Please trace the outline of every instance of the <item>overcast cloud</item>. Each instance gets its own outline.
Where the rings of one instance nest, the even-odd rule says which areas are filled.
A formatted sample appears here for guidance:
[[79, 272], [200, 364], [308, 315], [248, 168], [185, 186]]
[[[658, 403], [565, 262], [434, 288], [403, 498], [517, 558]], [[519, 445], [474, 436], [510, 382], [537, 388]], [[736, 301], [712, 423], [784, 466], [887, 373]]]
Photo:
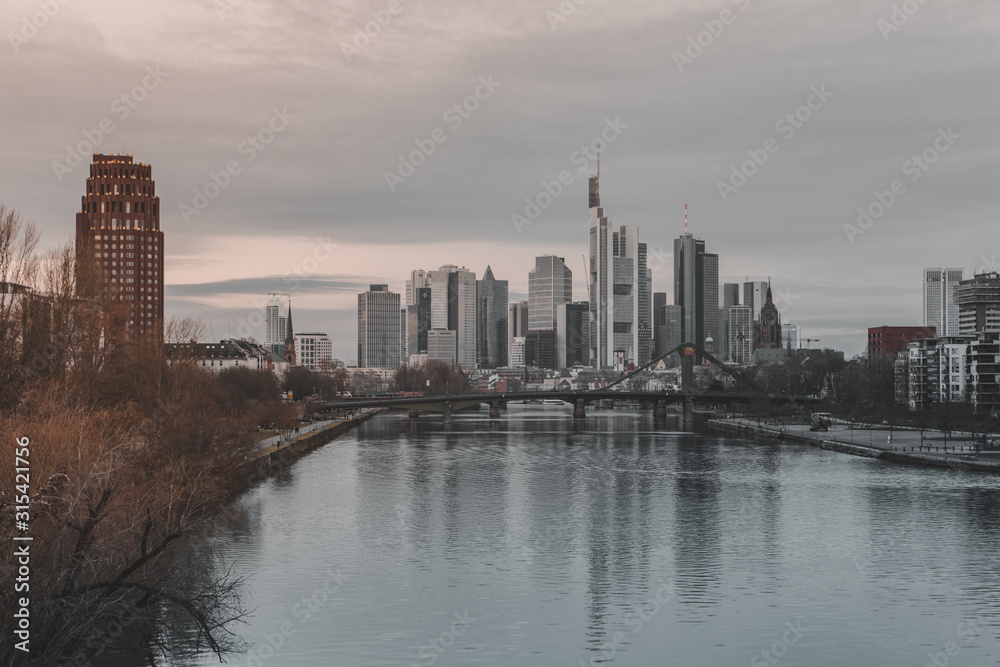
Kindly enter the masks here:
[[[512, 293], [524, 293], [535, 254], [563, 255], [575, 275], [577, 298], [585, 298], [583, 255], [588, 249], [586, 177], [596, 168], [576, 152], [606, 129], [601, 164], [601, 200], [614, 224], [638, 224], [641, 239], [663, 258], [654, 274], [654, 290], [672, 292], [672, 239], [682, 232], [684, 203], [689, 204], [691, 230], [719, 255], [723, 281], [770, 277], [785, 297], [784, 315], [823, 345], [860, 353], [868, 325], [921, 323], [921, 269], [926, 266], [990, 267], [998, 249], [997, 158], [1000, 145], [1000, 4], [986, 0], [631, 2], [527, 2], [176, 0], [169, 3], [69, 0], [8, 0], [0, 8], [5, 43], [0, 44], [0, 137], [7, 157], [0, 166], [0, 200], [40, 226], [47, 247], [70, 241], [91, 156], [74, 168], [66, 153], [107, 123], [96, 152], [131, 154], [154, 167], [166, 245], [167, 315], [195, 315], [210, 323], [217, 338], [254, 310], [268, 292], [292, 292], [296, 330], [328, 331], [335, 339], [335, 355], [350, 361], [356, 356], [355, 292], [375, 281], [401, 292], [409, 270], [453, 263], [510, 280]], [[565, 169], [573, 180], [531, 224], [518, 229], [511, 221]], [[898, 179], [905, 189], [867, 229], [845, 230]], [[399, 174], [400, 160], [430, 141], [435, 150], [401, 182], [387, 183], [386, 172]], [[730, 168], [763, 153], [768, 159], [736, 188]], [[368, 44], [354, 38], [374, 14], [392, 18]], [[226, 187], [201, 192], [230, 161], [238, 167]], [[778, 122], [811, 102], [808, 121]], [[926, 152], [937, 161], [919, 166], [910, 161]], [[142, 101], [120, 99], [140, 86]], [[272, 140], [254, 147], [248, 136]]]

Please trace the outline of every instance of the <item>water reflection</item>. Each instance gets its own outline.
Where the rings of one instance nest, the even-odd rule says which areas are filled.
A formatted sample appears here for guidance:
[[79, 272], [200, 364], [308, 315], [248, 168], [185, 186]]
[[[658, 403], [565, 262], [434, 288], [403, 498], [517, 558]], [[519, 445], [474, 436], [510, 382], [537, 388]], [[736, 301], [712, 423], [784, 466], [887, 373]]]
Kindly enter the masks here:
[[[335, 563], [350, 574], [338, 597], [300, 628], [272, 664], [493, 665], [663, 664], [745, 664], [780, 637], [789, 621], [811, 628], [786, 664], [916, 664], [965, 617], [997, 618], [1000, 588], [997, 479], [990, 476], [901, 467], [794, 445], [670, 431], [676, 424], [654, 425], [650, 414], [637, 411], [591, 411], [586, 420], [572, 420], [569, 407], [511, 407], [502, 421], [490, 420], [486, 412], [459, 413], [447, 430], [436, 417], [381, 416], [252, 491], [243, 501], [251, 512], [246, 530], [230, 537], [227, 558], [254, 575], [254, 596], [260, 609], [246, 636], [254, 642], [287, 618], [297, 596], [316, 587], [317, 573]], [[963, 647], [964, 664], [982, 664], [998, 654], [992, 629]], [[463, 612], [472, 619], [446, 650], [435, 642]]]

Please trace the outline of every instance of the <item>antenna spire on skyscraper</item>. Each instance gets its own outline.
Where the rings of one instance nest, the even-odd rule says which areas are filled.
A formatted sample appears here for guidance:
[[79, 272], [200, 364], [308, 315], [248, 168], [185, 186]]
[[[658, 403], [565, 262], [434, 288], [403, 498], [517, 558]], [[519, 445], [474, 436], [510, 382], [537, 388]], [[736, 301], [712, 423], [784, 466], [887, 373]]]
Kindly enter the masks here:
[[688, 206], [686, 202], [685, 205], [685, 214], [684, 218], [685, 222], [685, 226], [684, 233], [688, 235]]

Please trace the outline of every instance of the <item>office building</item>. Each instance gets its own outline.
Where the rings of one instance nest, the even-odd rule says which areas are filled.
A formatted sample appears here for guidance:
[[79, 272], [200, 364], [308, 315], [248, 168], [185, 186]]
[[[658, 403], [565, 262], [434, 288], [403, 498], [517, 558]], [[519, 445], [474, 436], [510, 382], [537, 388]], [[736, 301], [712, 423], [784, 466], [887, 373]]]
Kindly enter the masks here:
[[267, 302], [265, 309], [265, 339], [264, 346], [268, 349], [277, 354], [282, 356], [284, 349], [284, 344], [287, 334], [287, 316], [283, 315], [284, 305], [280, 299], [273, 298]]
[[560, 304], [557, 308], [556, 327], [556, 362], [558, 368], [572, 368], [575, 364], [590, 365], [589, 320], [590, 315], [589, 302], [584, 301]]
[[955, 290], [962, 281], [964, 276], [964, 271], [960, 268], [924, 268], [923, 273], [923, 327], [935, 327], [938, 337], [959, 335], [959, 311], [958, 304], [955, 298]]
[[428, 332], [428, 349], [425, 360], [430, 361], [434, 360], [443, 362], [452, 365], [456, 365], [457, 331], [446, 329], [430, 329]]
[[431, 288], [427, 286], [418, 289], [412, 298], [414, 302], [406, 307], [407, 319], [406, 331], [407, 335], [407, 355], [426, 354], [428, 350], [428, 332], [431, 327]]
[[723, 361], [729, 360], [729, 346], [730, 334], [728, 317], [730, 308], [734, 306], [740, 305], [740, 298], [741, 286], [737, 283], [724, 283], [722, 291], [722, 306], [720, 312], [720, 327], [723, 344], [719, 346], [718, 353], [718, 357]]
[[406, 280], [405, 291], [405, 298], [406, 306], [415, 305], [418, 301], [417, 296], [421, 289], [430, 289], [430, 277], [429, 272], [421, 269], [412, 270], [410, 278]]
[[652, 337], [651, 304], [651, 275], [647, 267], [647, 246], [638, 242], [638, 228], [634, 226], [622, 226], [616, 232], [600, 204], [599, 174], [590, 179], [589, 191], [590, 291], [590, 362], [597, 368], [613, 368], [621, 370], [630, 366], [642, 364], [649, 360]]
[[1000, 274], [994, 272], [978, 274], [968, 280], [962, 280], [954, 290], [954, 298], [958, 311], [958, 331], [960, 335], [969, 336], [981, 333], [1000, 333]]
[[431, 291], [431, 329], [454, 330], [456, 342], [456, 362], [460, 367], [472, 369], [477, 366], [477, 345], [476, 322], [477, 318], [476, 295], [477, 282], [475, 273], [452, 265], [447, 265], [429, 272], [429, 284]]
[[358, 360], [356, 365], [360, 368], [382, 368], [397, 369], [401, 363], [400, 336], [400, 294], [389, 291], [387, 284], [372, 284], [368, 291], [358, 294], [357, 327]]
[[555, 330], [556, 312], [560, 304], [571, 302], [573, 297], [572, 272], [566, 265], [563, 259], [552, 255], [536, 257], [534, 268], [529, 271], [528, 330]]
[[884, 357], [893, 357], [905, 350], [910, 342], [924, 338], [936, 338], [936, 329], [932, 327], [902, 326], [880, 326], [868, 328], [868, 340], [867, 353], [869, 358]]
[[526, 340], [526, 334], [522, 336], [513, 337], [511, 343], [509, 366], [512, 368], [523, 368], [526, 364], [525, 350]]
[[745, 305], [750, 307], [755, 321], [759, 321], [762, 308], [766, 301], [766, 293], [769, 285], [769, 281], [753, 281], [747, 280], [743, 286], [743, 299], [740, 305]]
[[798, 325], [787, 323], [783, 323], [782, 328], [783, 348], [791, 350], [797, 350], [800, 346], [800, 334]]
[[[508, 310], [508, 364], [514, 368], [514, 342], [516, 338], [522, 338], [526, 337], [528, 329], [528, 302], [521, 301], [510, 303]], [[523, 359], [520, 365], [523, 365]]]
[[730, 363], [743, 365], [750, 364], [753, 351], [754, 324], [752, 308], [746, 305], [729, 306], [726, 318], [728, 322], [728, 330], [727, 359]]
[[[662, 324], [657, 327], [657, 346], [655, 354], [659, 357], [676, 348], [684, 342], [682, 332], [682, 310], [680, 306], [674, 305], [664, 305], [661, 310], [662, 314], [661, 318]], [[675, 365], [678, 359], [677, 355], [671, 355], [667, 360], [667, 365]]]
[[721, 341], [718, 264], [718, 255], [706, 252], [705, 242], [686, 232], [674, 241], [674, 303], [681, 308], [683, 342], [694, 343], [709, 352], [715, 353], [715, 341]]
[[525, 365], [546, 369], [556, 369], [560, 366], [557, 361], [556, 332], [550, 329], [544, 330], [529, 330], [525, 340]]
[[294, 346], [294, 360], [291, 364], [302, 366], [313, 371], [326, 370], [333, 367], [332, 342], [328, 335], [324, 333], [303, 333], [301, 334], [293, 334]]
[[660, 342], [659, 344], [658, 332], [660, 328], [665, 325], [665, 308], [667, 304], [667, 292], [653, 292], [652, 297], [651, 330], [651, 356], [655, 357], [659, 356]]
[[477, 322], [476, 326], [477, 342], [477, 359], [479, 368], [495, 369], [507, 366], [508, 339], [508, 280], [496, 280], [489, 265], [482, 279], [477, 282]]
[[[143, 337], [158, 341], [163, 340], [164, 302], [164, 237], [159, 224], [159, 198], [156, 194], [149, 164], [134, 163], [131, 155], [105, 155], [95, 154], [86, 183], [86, 193], [82, 198], [81, 210], [76, 214], [76, 252], [78, 258], [93, 257], [100, 274], [97, 278], [99, 285], [87, 286], [83, 280], [78, 283], [82, 290], [101, 290], [119, 307], [109, 314], [109, 321], [121, 325], [126, 336]], [[111, 330], [105, 343], [112, 344]]]
[[407, 308], [401, 308], [399, 313], [400, 323], [400, 334], [399, 338], [400, 342], [400, 362], [403, 366], [408, 363], [409, 352], [408, 354], [407, 312]]

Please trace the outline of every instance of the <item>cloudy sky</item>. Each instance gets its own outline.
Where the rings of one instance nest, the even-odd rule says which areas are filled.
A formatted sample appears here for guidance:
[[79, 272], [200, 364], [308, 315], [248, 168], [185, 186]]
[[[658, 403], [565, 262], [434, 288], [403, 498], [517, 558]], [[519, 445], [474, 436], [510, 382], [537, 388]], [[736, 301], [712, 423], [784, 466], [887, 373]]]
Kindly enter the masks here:
[[[683, 231], [684, 203], [689, 204], [690, 230], [719, 254], [723, 282], [771, 276], [785, 319], [801, 325], [805, 335], [854, 355], [863, 348], [867, 326], [920, 324], [923, 266], [991, 267], [997, 255], [1000, 58], [1000, 5], [992, 0], [722, 0], [718, 2], [571, 0], [452, 2], [433, 0], [175, 0], [165, 4], [109, 0], [8, 0], [0, 6], [2, 99], [0, 200], [40, 226], [47, 248], [71, 241], [91, 152], [126, 153], [154, 167], [166, 246], [167, 315], [195, 315], [210, 323], [216, 340], [248, 323], [268, 292], [292, 292], [296, 329], [330, 332], [338, 358], [356, 357], [356, 293], [376, 281], [401, 291], [409, 270], [453, 263], [510, 280], [512, 296], [524, 295], [535, 254], [559, 254], [575, 272], [577, 298], [586, 298], [582, 255], [587, 252], [587, 178], [595, 169], [587, 145], [602, 143], [602, 203], [614, 223], [637, 225], [650, 250], [655, 290], [672, 293], [672, 239]], [[859, 207], [875, 214], [858, 225]], [[547, 205], [533, 211], [525, 199]]]

